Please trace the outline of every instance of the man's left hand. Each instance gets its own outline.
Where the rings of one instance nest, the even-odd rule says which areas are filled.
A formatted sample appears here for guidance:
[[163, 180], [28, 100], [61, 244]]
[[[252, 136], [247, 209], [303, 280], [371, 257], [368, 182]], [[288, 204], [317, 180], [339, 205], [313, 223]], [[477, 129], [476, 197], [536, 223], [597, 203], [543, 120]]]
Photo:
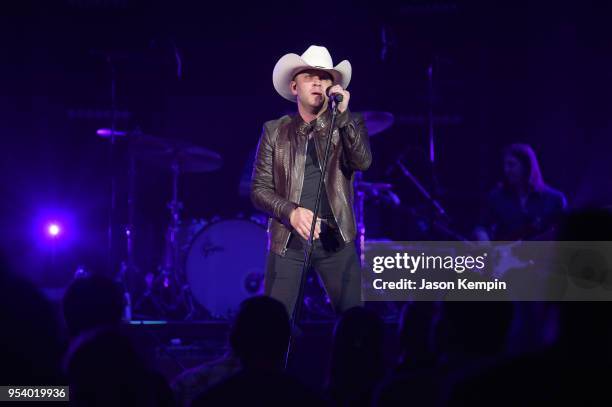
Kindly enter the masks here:
[[346, 90], [343, 89], [341, 85], [335, 85], [330, 88], [329, 92], [330, 94], [334, 93], [338, 93], [343, 95], [343, 100], [338, 105], [338, 109], [340, 113], [345, 112], [348, 107], [350, 97], [350, 93]]

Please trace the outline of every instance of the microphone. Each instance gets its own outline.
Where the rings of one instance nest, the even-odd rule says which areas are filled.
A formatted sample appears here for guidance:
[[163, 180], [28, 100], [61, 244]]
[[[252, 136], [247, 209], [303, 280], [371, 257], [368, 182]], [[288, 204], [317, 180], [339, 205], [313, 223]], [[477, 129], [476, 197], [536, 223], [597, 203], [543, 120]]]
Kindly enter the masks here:
[[328, 87], [325, 92], [328, 97], [335, 103], [339, 103], [342, 102], [343, 98], [343, 95], [339, 93], [332, 93], [330, 96], [330, 91], [331, 87]]

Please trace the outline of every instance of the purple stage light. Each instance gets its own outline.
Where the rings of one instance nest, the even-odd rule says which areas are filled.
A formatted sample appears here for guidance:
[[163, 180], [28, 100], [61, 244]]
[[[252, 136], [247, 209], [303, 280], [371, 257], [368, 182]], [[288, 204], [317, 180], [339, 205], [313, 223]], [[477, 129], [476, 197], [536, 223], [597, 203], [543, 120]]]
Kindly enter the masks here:
[[39, 250], [41, 255], [52, 252], [58, 255], [67, 255], [71, 250], [75, 249], [85, 242], [80, 235], [80, 229], [75, 214], [77, 213], [75, 208], [59, 208], [55, 205], [51, 206], [48, 203], [46, 207], [41, 206], [36, 212], [32, 214], [32, 223], [27, 232], [29, 242]]
[[59, 224], [54, 222], [51, 223], [50, 222], [47, 228], [47, 232], [52, 238], [56, 238], [61, 232], [61, 228]]

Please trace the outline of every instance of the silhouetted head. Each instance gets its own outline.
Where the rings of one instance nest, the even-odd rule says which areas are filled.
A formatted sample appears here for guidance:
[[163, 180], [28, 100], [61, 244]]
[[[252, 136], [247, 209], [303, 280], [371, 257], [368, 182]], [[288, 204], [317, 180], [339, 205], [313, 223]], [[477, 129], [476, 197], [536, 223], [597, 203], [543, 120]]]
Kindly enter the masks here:
[[384, 356], [383, 352], [384, 326], [383, 322], [375, 313], [362, 307], [353, 307], [342, 314], [335, 325], [330, 366], [329, 385], [341, 391], [356, 386], [369, 386], [384, 374]]
[[60, 374], [61, 370], [61, 356], [64, 351], [64, 344], [59, 334], [60, 330], [57, 317], [50, 303], [34, 285], [21, 277], [22, 269], [13, 274], [0, 256], [0, 320], [3, 326], [0, 336], [0, 383], [20, 383], [24, 385], [34, 385], [43, 383], [60, 385], [63, 381]]
[[80, 405], [157, 405], [156, 400], [160, 392], [159, 383], [135, 350], [129, 339], [119, 333], [116, 329], [101, 328], [87, 331], [74, 340], [65, 358], [65, 371], [68, 377], [71, 389], [71, 400]]
[[529, 145], [516, 143], [506, 147], [503, 153], [505, 182], [507, 186], [512, 187], [524, 186], [534, 190], [539, 191], [545, 188], [545, 184], [541, 172], [535, 152]]
[[89, 276], [78, 278], [71, 283], [66, 292], [63, 299], [63, 310], [65, 321], [71, 336], [75, 336], [87, 330], [104, 326], [116, 326], [121, 322], [123, 305], [123, 297], [120, 288], [113, 280], [101, 275], [89, 275]]
[[434, 337], [435, 327], [440, 317], [442, 310], [442, 304], [438, 302], [414, 302], [404, 304], [400, 318], [399, 331], [399, 341], [402, 363], [412, 365], [415, 367], [422, 366], [423, 363], [433, 363], [435, 345]]
[[289, 317], [284, 305], [277, 300], [266, 296], [257, 296], [249, 298], [242, 302], [230, 333], [230, 345], [245, 367], [250, 368], [282, 368], [284, 361], [284, 356], [287, 350], [290, 333]]

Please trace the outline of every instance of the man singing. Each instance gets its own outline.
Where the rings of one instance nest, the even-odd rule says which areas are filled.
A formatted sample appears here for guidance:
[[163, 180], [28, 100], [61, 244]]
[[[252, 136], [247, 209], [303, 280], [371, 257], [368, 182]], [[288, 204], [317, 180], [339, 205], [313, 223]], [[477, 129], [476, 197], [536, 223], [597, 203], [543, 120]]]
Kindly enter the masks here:
[[268, 253], [265, 277], [265, 294], [282, 301], [291, 315], [296, 304], [304, 259], [304, 252], [310, 232], [323, 159], [332, 115], [327, 94], [342, 94], [343, 100], [337, 105], [338, 113], [332, 136], [327, 166], [316, 225], [314, 232], [312, 264], [321, 278], [334, 310], [338, 313], [360, 304], [360, 268], [354, 241], [356, 230], [353, 208], [353, 172], [367, 170], [372, 160], [367, 131], [362, 117], [349, 111], [350, 94], [346, 90], [351, 78], [351, 64], [346, 60], [335, 66], [327, 49], [320, 46], [310, 46], [301, 56], [291, 53], [280, 58], [273, 70], [273, 83], [276, 90], [282, 97], [297, 104], [297, 113], [266, 122], [257, 149], [251, 184], [251, 198], [255, 207], [270, 215], [268, 226]]

